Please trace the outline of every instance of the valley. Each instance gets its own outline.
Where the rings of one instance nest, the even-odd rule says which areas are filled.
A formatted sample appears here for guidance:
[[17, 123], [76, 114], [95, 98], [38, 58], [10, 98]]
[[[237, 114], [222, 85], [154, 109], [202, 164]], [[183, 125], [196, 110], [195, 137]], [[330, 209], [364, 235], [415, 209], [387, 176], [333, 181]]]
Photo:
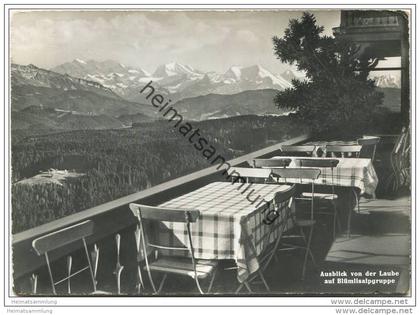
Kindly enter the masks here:
[[[85, 130], [58, 132], [34, 135], [28, 131], [12, 134], [12, 183], [13, 231], [15, 233], [141, 190], [172, 179], [211, 166], [200, 152], [191, 147], [191, 143], [183, 137], [165, 121], [156, 121], [136, 124], [130, 129]], [[194, 125], [216, 150], [222, 156], [227, 160], [301, 134], [305, 127], [296, 128], [296, 123], [288, 117], [239, 116], [235, 117], [194, 122]], [[34, 181], [34, 176], [39, 176], [40, 172], [46, 174], [50, 168], [85, 175], [77, 177], [69, 177], [59, 185], [50, 181]], [[26, 182], [30, 181], [31, 185], [22, 185]]]

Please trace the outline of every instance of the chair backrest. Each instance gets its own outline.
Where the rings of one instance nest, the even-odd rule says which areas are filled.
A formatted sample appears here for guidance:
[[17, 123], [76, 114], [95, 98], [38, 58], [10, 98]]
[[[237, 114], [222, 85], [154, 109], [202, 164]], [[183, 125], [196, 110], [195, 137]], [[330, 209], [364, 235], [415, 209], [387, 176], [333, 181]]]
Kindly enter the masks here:
[[298, 167], [323, 168], [335, 168], [339, 164], [339, 160], [335, 159], [331, 159], [319, 158], [317, 159], [296, 159], [295, 162]]
[[69, 227], [50, 233], [33, 240], [32, 245], [34, 249], [38, 255], [42, 255], [47, 252], [51, 251], [85, 238], [93, 234], [94, 228], [94, 224], [92, 220], [88, 220]]
[[327, 145], [326, 148], [326, 152], [327, 156], [340, 157], [344, 157], [342, 158], [349, 157], [359, 157], [360, 152], [363, 146], [359, 145]]
[[[287, 228], [289, 224], [288, 219], [291, 218], [291, 210], [293, 199], [296, 193], [296, 185], [294, 184], [287, 189], [277, 192], [274, 196], [273, 201], [273, 207], [268, 207], [269, 211], [264, 211], [264, 216], [263, 223], [267, 224], [272, 226], [269, 233], [265, 233], [266, 237], [263, 237], [263, 249], [268, 245], [270, 237], [270, 233], [273, 232], [273, 227], [279, 234], [280, 232], [279, 238], [281, 235]], [[272, 225], [272, 224], [277, 220], [279, 220], [276, 225], [278, 226]]]
[[[93, 287], [93, 291], [96, 291], [96, 281], [86, 242], [86, 238], [94, 233], [94, 221], [88, 220], [83, 222], [76, 224], [54, 232], [45, 235], [33, 240], [32, 246], [39, 256], [44, 255], [46, 262], [50, 280], [51, 287], [54, 295], [56, 295], [56, 285], [67, 281], [68, 285], [68, 293], [70, 294], [71, 291], [70, 286], [70, 279], [73, 277], [86, 270], [90, 271], [90, 276]], [[81, 241], [83, 245], [86, 258], [88, 265], [74, 272], [71, 271], [72, 263], [72, 256], [67, 256], [67, 277], [57, 281], [54, 279], [49, 256], [49, 252], [73, 243], [77, 241]]]
[[313, 145], [304, 145], [298, 146], [288, 145], [284, 145], [282, 146], [281, 147], [281, 151], [285, 153], [289, 154], [293, 156], [312, 156], [315, 150], [315, 146]]
[[333, 194], [335, 194], [334, 174], [334, 170], [337, 166], [339, 164], [339, 160], [337, 159], [325, 158], [319, 158], [315, 159], [296, 159], [295, 161], [297, 166], [301, 167], [318, 168], [329, 168], [331, 171], [330, 177], [331, 179], [331, 189]]
[[[190, 224], [196, 222], [200, 214], [199, 210], [169, 208], [130, 203], [129, 207], [133, 214], [137, 218], [139, 222], [144, 253], [148, 253], [148, 247], [154, 248], [155, 250], [164, 249], [176, 251], [190, 251], [192, 257], [194, 260], [194, 250], [192, 242], [192, 238]], [[184, 245], [184, 247], [168, 245], [156, 244], [149, 241], [151, 238], [147, 231], [153, 232], [148, 228], [146, 228], [144, 220], [159, 222], [175, 222], [184, 223], [187, 228], [189, 242], [189, 246]], [[145, 259], [148, 264], [147, 255], [146, 255]]]
[[407, 181], [411, 173], [407, 172], [410, 168], [410, 152], [411, 148], [410, 137], [410, 129], [404, 126], [394, 145], [393, 149], [391, 153], [390, 159], [393, 172], [391, 176], [387, 180], [387, 189], [392, 193], [396, 192], [409, 181]]
[[[195, 257], [190, 224], [197, 221], [200, 214], [199, 210], [183, 209], [168, 208], [129, 203], [129, 207], [133, 214], [138, 219], [140, 231], [140, 240], [143, 250], [146, 267], [153, 290], [157, 292], [151, 273], [148, 255], [148, 246], [154, 249], [156, 254], [160, 250], [165, 250], [189, 252], [194, 270], [194, 276], [197, 282], [197, 274]], [[188, 241], [188, 245], [175, 246], [155, 244], [150, 242], [145, 229], [144, 219], [159, 222], [174, 222], [185, 223], [187, 228]], [[200, 292], [202, 292], [200, 286], [199, 288]]]
[[290, 162], [291, 164], [291, 159], [285, 158], [274, 158], [270, 159], [254, 159], [253, 162], [253, 167], [258, 168], [268, 168], [285, 167], [289, 166]]
[[404, 145], [404, 144], [406, 141], [408, 135], [408, 129], [405, 127], [403, 127], [401, 133], [398, 137], [393, 149], [392, 154], [398, 154]]
[[279, 192], [276, 193], [273, 199], [274, 204], [276, 211], [281, 218], [281, 220], [286, 221], [282, 224], [289, 224], [288, 219], [290, 218], [294, 219], [295, 217], [295, 213], [292, 209], [292, 205], [293, 201], [296, 196], [297, 192], [297, 188], [296, 184], [293, 184], [288, 190]]
[[315, 218], [314, 217], [314, 202], [315, 180], [319, 178], [321, 171], [320, 169], [312, 168], [287, 168], [283, 169], [272, 169], [272, 173], [274, 177], [278, 176], [279, 178], [283, 178], [286, 182], [289, 180], [296, 183], [307, 184], [302, 180], [309, 180], [311, 185], [311, 219]]
[[231, 177], [233, 181], [239, 181], [240, 178], [246, 179], [251, 178], [269, 179], [271, 175], [271, 169], [263, 168], [249, 168], [239, 167], [229, 168], [229, 177]]
[[297, 188], [296, 189], [296, 185], [292, 185], [289, 190], [277, 192], [274, 197], [274, 200], [275, 204], [279, 204], [288, 201], [295, 196]]
[[283, 169], [272, 169], [272, 175], [275, 177], [282, 178], [286, 180], [289, 179], [299, 179], [303, 180], [304, 179], [313, 181], [317, 179], [320, 175], [321, 174], [321, 170], [320, 169], [312, 168], [285, 168]]
[[367, 136], [362, 138], [357, 139], [358, 146], [359, 145], [363, 145], [361, 146], [368, 145], [377, 145], [380, 141], [381, 138], [379, 137], [371, 136]]
[[377, 145], [378, 145], [380, 141], [380, 137], [370, 136], [363, 136], [365, 137], [357, 139], [358, 145], [362, 145], [361, 153], [360, 151], [359, 157], [362, 158], [370, 158], [373, 162], [375, 157]]

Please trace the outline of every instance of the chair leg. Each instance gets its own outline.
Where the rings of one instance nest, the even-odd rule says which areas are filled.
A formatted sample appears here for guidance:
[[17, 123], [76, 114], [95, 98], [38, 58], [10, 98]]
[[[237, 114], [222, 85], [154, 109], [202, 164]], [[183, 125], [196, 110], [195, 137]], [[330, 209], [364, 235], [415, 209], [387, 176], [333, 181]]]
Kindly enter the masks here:
[[[301, 279], [304, 280], [306, 271], [306, 267], [309, 254], [314, 262], [315, 261], [310, 248], [311, 242], [312, 241], [313, 227], [311, 226], [308, 238], [307, 245], [305, 253], [304, 261], [302, 270], [302, 274]], [[302, 233], [303, 235], [303, 230]]]
[[355, 198], [356, 204], [357, 212], [360, 213], [360, 200], [361, 196], [359, 196], [354, 188], [351, 189], [353, 194]]
[[152, 294], [156, 294], [159, 292], [156, 289], [151, 273], [152, 272], [148, 269], [147, 268], [148, 278], [149, 276], [149, 281], [153, 290], [154, 293]]
[[120, 264], [120, 250], [121, 238], [120, 234], [116, 234], [115, 236], [116, 246], [117, 254], [116, 252], [117, 259], [116, 268], [115, 266], [114, 274], [116, 278], [117, 288], [117, 293], [118, 295], [121, 294], [121, 274], [124, 268], [125, 267]]
[[67, 259], [67, 278], [68, 276], [67, 283], [67, 293], [70, 294], [71, 294], [71, 277], [72, 261], [72, 256], [68, 256]]
[[347, 238], [350, 238], [351, 232], [351, 220], [352, 212], [350, 208], [349, 212], [347, 226]]
[[156, 293], [157, 294], [159, 294], [163, 288], [165, 282], [167, 278], [167, 276], [166, 272], [163, 276], [163, 277], [161, 281], [158, 289]]
[[336, 237], [336, 230], [341, 231], [341, 219], [339, 213], [337, 209], [336, 201], [334, 200], [333, 201], [332, 200], [334, 213], [333, 218], [333, 237], [334, 241]]
[[121, 275], [122, 271], [124, 268], [124, 266], [118, 265], [117, 264], [114, 274], [116, 278], [117, 288], [117, 293], [118, 295], [121, 294]]
[[137, 272], [138, 282], [136, 286], [137, 290], [137, 292], [139, 295], [144, 288], [144, 285], [141, 269], [140, 265], [138, 265], [137, 268]]
[[239, 293], [244, 286], [244, 283], [240, 283], [240, 284], [236, 290], [235, 293]]
[[90, 252], [90, 257], [92, 266], [93, 280], [93, 288], [95, 293], [96, 289], [98, 283], [97, 279], [97, 275], [99, 260], [99, 255], [100, 251], [98, 246], [96, 245], [98, 244], [94, 244], [93, 248]]
[[249, 283], [247, 281], [243, 281], [245, 282], [241, 283], [235, 292], [235, 293], [239, 293], [242, 289], [245, 286], [250, 294], [251, 293], [253, 292], [250, 287]]
[[351, 232], [351, 226], [352, 212], [352, 208], [350, 205], [349, 209], [347, 221], [347, 238], [350, 238]]
[[336, 212], [336, 220], [338, 231], [341, 232], [342, 228], [341, 219], [341, 215], [339, 211], [337, 209]]
[[47, 264], [48, 271], [51, 285], [53, 294], [56, 295], [58, 295], [57, 294], [54, 281], [53, 278], [52, 272], [50, 264], [49, 257], [47, 252], [44, 253], [44, 254]]
[[31, 288], [32, 288], [31, 290], [32, 294], [37, 294], [37, 287], [38, 279], [38, 275], [34, 274], [33, 273], [30, 279], [31, 283]]
[[199, 281], [197, 277], [197, 274], [194, 279], [196, 284], [197, 288], [201, 295], [205, 294], [204, 293], [200, 285]]
[[[304, 233], [303, 229], [300, 230], [302, 238], [306, 246], [304, 247], [299, 247], [304, 249], [306, 250], [308, 248], [307, 243], [308, 245], [308, 240], [307, 242], [306, 237]], [[317, 269], [317, 264], [312, 252], [311, 248], [310, 247], [309, 245], [309, 255], [311, 258], [313, 264]]]
[[250, 293], [252, 293], [253, 292], [250, 287], [249, 283], [246, 281], [244, 281], [244, 284], [247, 289], [249, 292]]
[[207, 293], [210, 293], [216, 276], [216, 270], [215, 270], [212, 275], [209, 285], [208, 290], [207, 288]]
[[309, 255], [312, 261], [313, 266], [316, 268], [318, 268], [317, 263], [315, 259], [311, 249], [309, 247]]
[[270, 292], [270, 289], [267, 283], [261, 270], [260, 268], [258, 271], [258, 272], [261, 279], [267, 291]]

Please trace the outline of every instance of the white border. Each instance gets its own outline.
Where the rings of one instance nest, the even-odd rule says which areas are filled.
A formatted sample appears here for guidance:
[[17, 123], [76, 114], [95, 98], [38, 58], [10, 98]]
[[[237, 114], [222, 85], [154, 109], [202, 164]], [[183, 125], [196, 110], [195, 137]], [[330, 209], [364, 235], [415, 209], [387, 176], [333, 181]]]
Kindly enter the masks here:
[[[416, 84], [415, 75], [417, 67], [415, 63], [416, 27], [416, 15], [414, 3], [410, 1], [400, 4], [383, 1], [371, 1], [372, 5], [365, 5], [364, 1], [351, 1], [351, 4], [338, 5], [336, 1], [316, 1], [323, 4], [311, 4], [307, 1], [293, 0], [291, 4], [281, 5], [270, 0], [263, 1], [266, 5], [246, 4], [253, 2], [236, 1], [238, 0], [229, 1], [230, 5], [221, 5], [216, 3], [205, 5], [197, 5], [187, 0], [178, 2], [189, 3], [184, 5], [176, 5], [174, 1], [164, 1], [168, 4], [153, 4], [153, 6], [136, 4], [111, 6], [112, 1], [101, 1], [93, 0], [89, 3], [98, 3], [93, 5], [71, 4], [57, 4], [67, 2], [45, 1], [46, 5], [40, 5], [30, 1], [16, 2], [6, 6], [5, 19], [1, 26], [4, 34], [4, 27], [9, 25], [7, 9], [23, 9], [27, 8], [44, 10], [66, 8], [77, 9], [110, 9], [114, 10], [135, 9], [162, 10], [173, 9], [183, 10], [187, 9], [214, 10], [242, 9], [246, 10], [253, 9], [281, 9], [306, 10], [312, 9], [325, 10], [331, 9], [336, 10], [353, 8], [362, 9], [411, 9], [412, 16], [411, 35], [411, 44], [410, 51], [412, 58], [410, 65], [412, 77], [411, 82], [411, 99], [413, 144], [416, 143], [416, 127], [414, 123], [416, 115], [416, 109], [414, 105], [416, 98]], [[330, 299], [343, 300], [356, 299], [349, 297], [338, 298], [324, 297], [235, 297], [230, 298], [224, 297], [167, 297], [161, 298], [139, 297], [123, 297], [101, 298], [96, 297], [82, 298], [65, 297], [47, 299], [57, 301], [57, 305], [64, 306], [82, 306], [99, 305], [103, 307], [128, 306], [180, 306], [184, 305], [195, 306], [225, 306], [229, 305], [244, 306], [279, 306], [314, 307], [329, 306], [326, 310], [333, 310]], [[5, 202], [5, 214], [11, 207], [7, 203], [6, 186], [8, 194], [10, 186], [7, 171], [10, 153], [8, 149], [7, 154], [1, 157], [7, 168], [1, 170], [6, 182], [2, 182], [2, 197]], [[7, 243], [9, 234], [8, 222], [4, 222], [2, 215], [0, 221], [5, 225], [3, 258], [0, 263], [2, 268], [7, 270], [7, 264], [11, 264], [10, 257], [7, 257], [7, 250], [12, 245]], [[413, 223], [412, 248], [413, 257], [412, 266], [412, 297], [408, 298], [409, 305], [414, 305], [416, 293], [414, 282], [415, 276], [415, 253], [416, 237]], [[6, 288], [4, 295], [4, 304], [17, 308], [11, 303], [16, 300], [22, 300], [42, 301], [48, 298], [10, 298], [6, 296], [11, 292], [11, 288]], [[1, 131], [1, 136], [7, 136], [9, 111], [1, 112], [2, 120], [6, 122], [4, 127]], [[9, 93], [6, 80], [3, 84], [5, 88], [5, 107], [8, 108]], [[54, 308], [55, 312], [60, 311], [66, 313], [79, 312], [79, 309]], [[413, 210], [412, 223], [417, 222], [415, 207], [416, 203], [415, 196], [413, 196], [412, 206]], [[362, 298], [356, 298], [374, 301], [385, 300], [389, 298]], [[8, 60], [8, 50], [4, 49], [3, 54], [4, 60]], [[6, 62], [3, 74], [9, 73], [9, 66]], [[416, 180], [412, 180], [412, 190], [416, 192]], [[12, 283], [11, 279], [3, 279], [3, 272], [1, 278], [7, 287], [8, 280]], [[9, 148], [9, 139], [5, 138], [5, 148]], [[295, 312], [302, 311], [296, 308], [286, 310]], [[5, 47], [8, 48], [8, 38], [5, 37]], [[131, 309], [125, 307], [123, 311], [131, 313]], [[46, 310], [52, 306], [47, 304], [43, 306]], [[110, 307], [110, 312], [115, 313], [116, 309]], [[413, 174], [416, 174], [415, 164], [413, 164]], [[412, 150], [413, 162], [415, 150]]]

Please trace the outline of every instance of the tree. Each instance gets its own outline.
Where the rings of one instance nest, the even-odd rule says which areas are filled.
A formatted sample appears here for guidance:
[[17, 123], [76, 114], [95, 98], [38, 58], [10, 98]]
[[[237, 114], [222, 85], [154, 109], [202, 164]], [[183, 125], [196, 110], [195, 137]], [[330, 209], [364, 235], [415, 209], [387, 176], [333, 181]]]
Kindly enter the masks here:
[[306, 81], [292, 80], [292, 87], [278, 93], [274, 101], [279, 108], [294, 110], [297, 118], [310, 126], [314, 132], [322, 132], [352, 135], [361, 133], [372, 121], [376, 110], [376, 106], [382, 103], [383, 94], [375, 91], [374, 82], [368, 78], [369, 70], [377, 64], [378, 60], [369, 56], [360, 57], [360, 48], [351, 42], [329, 36], [322, 35], [323, 27], [317, 25], [314, 15], [305, 12], [300, 19], [292, 19], [282, 38], [273, 37], [275, 55], [281, 62], [295, 65], [297, 69], [306, 73]]

